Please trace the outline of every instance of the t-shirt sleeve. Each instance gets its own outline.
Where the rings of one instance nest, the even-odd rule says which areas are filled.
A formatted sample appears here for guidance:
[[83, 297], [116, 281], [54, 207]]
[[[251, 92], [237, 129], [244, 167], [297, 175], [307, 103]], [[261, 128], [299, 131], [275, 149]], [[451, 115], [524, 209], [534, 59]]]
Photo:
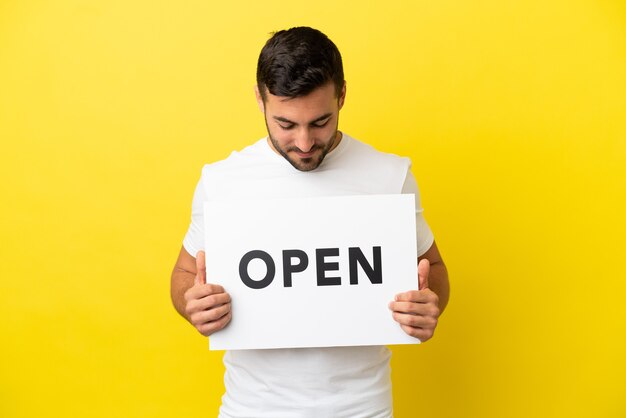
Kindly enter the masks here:
[[188, 253], [194, 257], [196, 256], [197, 252], [204, 249], [204, 203], [207, 199], [202, 177], [201, 177], [196, 187], [194, 194], [192, 203], [191, 220], [189, 227], [183, 241], [183, 246]]
[[406, 194], [415, 194], [415, 200], [416, 224], [417, 246], [417, 253], [418, 257], [424, 254], [432, 245], [434, 241], [434, 236], [423, 215], [423, 209], [421, 203], [420, 195], [416, 180], [410, 170], [408, 170], [401, 193]]

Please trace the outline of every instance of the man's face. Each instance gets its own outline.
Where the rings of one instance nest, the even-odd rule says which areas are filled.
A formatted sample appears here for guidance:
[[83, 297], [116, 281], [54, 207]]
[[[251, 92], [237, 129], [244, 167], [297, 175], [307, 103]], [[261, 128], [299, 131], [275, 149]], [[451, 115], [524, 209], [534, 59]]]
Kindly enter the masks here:
[[338, 131], [338, 116], [345, 97], [345, 84], [339, 98], [337, 98], [334, 84], [329, 82], [305, 96], [294, 98], [275, 96], [266, 91], [266, 99], [264, 103], [257, 90], [257, 100], [261, 109], [264, 113], [270, 144], [274, 151], [283, 156], [292, 166], [301, 171], [310, 171], [315, 169], [320, 165], [327, 153], [336, 147], [341, 139], [341, 135]]

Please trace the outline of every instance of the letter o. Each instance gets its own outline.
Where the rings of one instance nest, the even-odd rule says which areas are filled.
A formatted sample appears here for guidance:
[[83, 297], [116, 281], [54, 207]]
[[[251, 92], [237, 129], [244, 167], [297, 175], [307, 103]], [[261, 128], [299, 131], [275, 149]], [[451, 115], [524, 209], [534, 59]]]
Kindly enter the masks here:
[[[253, 289], [262, 289], [268, 286], [273, 281], [275, 274], [275, 264], [271, 256], [267, 253], [261, 250], [252, 250], [245, 254], [242, 258], [239, 264], [239, 272], [242, 282], [247, 286]], [[248, 264], [255, 258], [261, 259], [265, 262], [267, 269], [266, 276], [260, 280], [253, 280], [248, 273]]]

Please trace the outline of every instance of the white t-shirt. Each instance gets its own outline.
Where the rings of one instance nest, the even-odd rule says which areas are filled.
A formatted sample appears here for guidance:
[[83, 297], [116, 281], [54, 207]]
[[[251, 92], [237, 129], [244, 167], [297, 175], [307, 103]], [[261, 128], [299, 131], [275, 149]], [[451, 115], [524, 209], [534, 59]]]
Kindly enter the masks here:
[[[226, 392], [223, 397], [219, 416], [223, 418], [256, 417], [280, 418], [337, 417], [392, 417], [391, 383], [389, 366], [390, 352], [385, 346], [363, 346], [359, 347], [341, 347], [227, 351], [224, 356]], [[204, 247], [203, 204], [217, 198], [237, 199], [255, 197], [263, 198], [305, 197], [347, 195], [415, 193], [418, 256], [426, 252], [434, 241], [433, 235], [424, 218], [416, 182], [410, 171], [410, 159], [380, 152], [344, 134], [338, 146], [328, 154], [318, 168], [309, 172], [300, 172], [281, 156], [273, 151], [265, 137], [239, 152], [233, 152], [227, 159], [205, 166], [194, 194], [191, 223], [183, 242], [184, 248], [193, 256]]]

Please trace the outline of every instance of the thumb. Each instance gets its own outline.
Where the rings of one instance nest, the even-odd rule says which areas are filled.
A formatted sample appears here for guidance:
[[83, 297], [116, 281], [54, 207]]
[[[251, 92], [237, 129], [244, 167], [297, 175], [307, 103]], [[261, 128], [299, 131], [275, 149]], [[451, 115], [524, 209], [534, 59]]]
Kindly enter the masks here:
[[430, 262], [426, 259], [422, 259], [418, 264], [419, 290], [425, 289], [429, 287], [429, 280]]
[[195, 278], [195, 284], [206, 284], [206, 270], [205, 251], [198, 251], [196, 255], [196, 270], [197, 272]]

